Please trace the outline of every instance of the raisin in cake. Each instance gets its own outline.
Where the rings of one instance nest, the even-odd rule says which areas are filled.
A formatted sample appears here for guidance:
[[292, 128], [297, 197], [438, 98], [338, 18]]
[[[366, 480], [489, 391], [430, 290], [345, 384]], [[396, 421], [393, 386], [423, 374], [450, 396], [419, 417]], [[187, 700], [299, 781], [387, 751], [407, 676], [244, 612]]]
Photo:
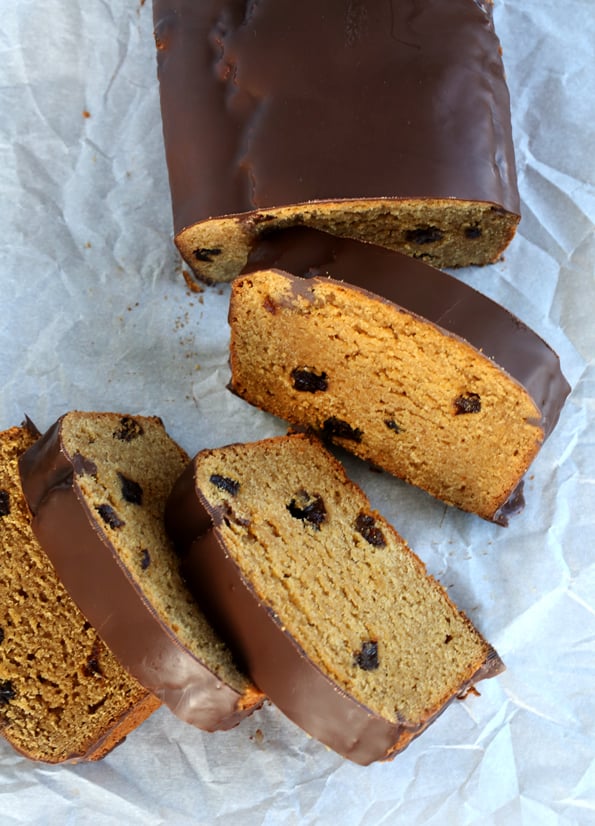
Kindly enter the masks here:
[[448, 503], [502, 523], [515, 501], [519, 505], [518, 486], [544, 439], [555, 424], [569, 388], [561, 372], [558, 358], [545, 342], [502, 307], [445, 273], [399, 253], [309, 230], [292, 229], [266, 238], [251, 263], [254, 268], [270, 265], [313, 277], [305, 279], [278, 269], [257, 269], [234, 281], [229, 314], [231, 329], [231, 390], [249, 402], [298, 426], [310, 427], [324, 437]]
[[163, 524], [164, 506], [172, 486], [189, 459], [166, 433], [160, 418], [105, 413], [68, 412], [20, 458], [23, 489], [33, 515], [33, 529], [75, 602], [130, 673], [183, 719], [205, 730], [230, 728], [262, 701], [262, 696], [236, 668], [229, 651], [200, 612], [178, 573], [178, 561]]
[[36, 441], [37, 435], [30, 426], [12, 428], [0, 434], [0, 604], [2, 608], [0, 623], [0, 732], [13, 747], [31, 759], [52, 763], [100, 759], [160, 705], [159, 701], [124, 670], [70, 598], [32, 532], [29, 513], [20, 485], [17, 459]]
[[393, 528], [371, 506], [363, 492], [347, 478], [342, 467], [316, 440], [301, 433], [199, 452], [175, 486], [166, 511], [166, 522], [183, 554], [183, 570], [198, 599], [258, 685], [284, 713], [311, 735], [361, 765], [393, 756], [423, 730], [450, 701], [478, 680], [493, 675], [504, 669], [498, 655], [456, 607]]
[[173, 208], [175, 240], [183, 257], [203, 281], [231, 280], [241, 268], [255, 239], [275, 226], [306, 225], [396, 249], [444, 267], [494, 262], [513, 237], [520, 215], [511, 129], [509, 96], [489, 0], [401, 0], [397, 3], [333, 0], [261, 0], [247, 3], [243, 0], [153, 0], [163, 128]]

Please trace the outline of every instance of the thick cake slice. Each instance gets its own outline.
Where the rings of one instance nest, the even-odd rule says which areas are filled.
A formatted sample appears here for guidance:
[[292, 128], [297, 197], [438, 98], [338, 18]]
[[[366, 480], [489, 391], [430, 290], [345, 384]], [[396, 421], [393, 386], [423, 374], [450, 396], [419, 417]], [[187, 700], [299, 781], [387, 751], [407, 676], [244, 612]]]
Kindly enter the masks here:
[[165, 432], [161, 419], [105, 413], [68, 412], [20, 458], [22, 486], [33, 516], [33, 530], [77, 605], [125, 667], [179, 717], [207, 731], [233, 726], [263, 700], [261, 695], [236, 668], [229, 651], [204, 618], [178, 573], [178, 560], [166, 534], [163, 519], [166, 498], [189, 458]]
[[393, 528], [371, 506], [363, 492], [347, 478], [340, 464], [315, 439], [300, 434], [240, 445], [199, 452], [175, 486], [166, 511], [167, 525], [183, 553], [183, 572], [205, 609], [260, 688], [290, 718], [317, 739], [354, 761], [363, 764], [393, 756], [419, 734], [454, 698], [478, 680], [498, 673], [503, 667], [498, 655], [458, 610]]
[[518, 486], [545, 437], [554, 426], [569, 389], [555, 353], [538, 336], [500, 306], [453, 277], [398, 253], [313, 231], [293, 229], [268, 237], [254, 254], [248, 268], [268, 266], [290, 268], [295, 273], [314, 277], [304, 279], [277, 269], [256, 269], [233, 282], [229, 316], [231, 328], [231, 390], [251, 403], [298, 426], [312, 428], [322, 436], [450, 504], [495, 521], [506, 522], [507, 512], [520, 504]]
[[0, 733], [20, 752], [31, 759], [51, 763], [100, 759], [160, 705], [159, 701], [124, 670], [70, 598], [32, 532], [29, 512], [21, 489], [17, 459], [35, 442], [37, 435], [30, 426], [15, 427], [0, 433]]
[[508, 97], [499, 41], [493, 28], [491, 0], [400, 0], [396, 4], [367, 0], [258, 0], [153, 0], [163, 127], [173, 209], [175, 239], [181, 253], [199, 278], [208, 281], [230, 280], [240, 271], [255, 240], [270, 228], [305, 225], [399, 250], [442, 266], [484, 264], [496, 260], [513, 236], [520, 216]]

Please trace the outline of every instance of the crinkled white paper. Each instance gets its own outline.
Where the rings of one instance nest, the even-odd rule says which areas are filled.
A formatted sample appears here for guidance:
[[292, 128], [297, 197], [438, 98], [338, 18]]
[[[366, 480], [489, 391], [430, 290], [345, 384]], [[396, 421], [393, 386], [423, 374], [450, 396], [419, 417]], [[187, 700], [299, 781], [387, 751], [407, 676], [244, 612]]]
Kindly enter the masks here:
[[[269, 705], [229, 733], [203, 734], [161, 709], [100, 763], [53, 768], [29, 762], [0, 739], [0, 823], [5, 826], [160, 824], [301, 824], [438, 824], [569, 826], [595, 823], [595, 232], [595, 94], [595, 7], [591, 0], [496, 2], [496, 25], [502, 41], [511, 95], [523, 215], [520, 231], [500, 264], [457, 274], [515, 312], [555, 347], [574, 389], [557, 428], [534, 463], [526, 487], [527, 509], [504, 529], [456, 511], [353, 460], [347, 468], [499, 651], [509, 668], [504, 675], [479, 685], [481, 694], [456, 703], [394, 762], [362, 768], [347, 762], [310, 739]], [[25, 412], [44, 430], [66, 409], [103, 409], [161, 415], [171, 433], [188, 451], [283, 432], [283, 424], [241, 402], [227, 391], [227, 286], [189, 292], [171, 238], [170, 204], [162, 142], [150, 2], [29, 0], [0, 0], [0, 428], [20, 423]]]

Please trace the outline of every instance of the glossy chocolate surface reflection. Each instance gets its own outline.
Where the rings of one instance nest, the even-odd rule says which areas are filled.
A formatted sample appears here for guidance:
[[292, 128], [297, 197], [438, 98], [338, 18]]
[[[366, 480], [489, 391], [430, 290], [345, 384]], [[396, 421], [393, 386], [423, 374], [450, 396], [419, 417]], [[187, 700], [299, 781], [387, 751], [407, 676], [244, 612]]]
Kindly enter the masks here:
[[318, 200], [393, 198], [449, 198], [485, 202], [518, 215], [519, 207], [510, 119], [510, 102], [503, 71], [500, 44], [492, 26], [491, 3], [472, 0], [422, 0], [382, 3], [371, 0], [258, 0], [154, 0], [154, 14], [163, 126], [176, 232], [207, 218]]
[[62, 443], [59, 420], [21, 457], [20, 470], [23, 490], [33, 516], [32, 523], [33, 530], [74, 601], [121, 663], [140, 683], [153, 693], [181, 719], [205, 730], [226, 729], [237, 724], [250, 710], [240, 709], [241, 695], [221, 682], [207, 667], [182, 646], [141, 597], [135, 585], [116, 560], [106, 536], [98, 527], [77, 489], [74, 464]]

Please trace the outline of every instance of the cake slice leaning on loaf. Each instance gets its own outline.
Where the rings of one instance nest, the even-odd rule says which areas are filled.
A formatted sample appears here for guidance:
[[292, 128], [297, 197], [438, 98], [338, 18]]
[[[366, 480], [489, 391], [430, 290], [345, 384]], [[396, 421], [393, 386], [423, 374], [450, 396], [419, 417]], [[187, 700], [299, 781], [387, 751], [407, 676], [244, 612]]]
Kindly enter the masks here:
[[480, 679], [497, 674], [504, 668], [497, 654], [456, 607], [393, 528], [372, 508], [364, 493], [347, 478], [342, 467], [318, 441], [301, 433], [248, 444], [238, 444], [199, 453], [175, 485], [166, 510], [166, 523], [182, 554], [184, 575], [205, 610], [257, 684], [284, 713], [307, 732], [352, 761], [363, 764], [392, 757], [425, 729], [450, 701]]
[[179, 575], [176, 554], [166, 535], [163, 518], [166, 499], [189, 458], [166, 433], [160, 418], [101, 413], [71, 412], [63, 416], [20, 458], [22, 487], [33, 515], [32, 528], [75, 602], [124, 666], [180, 718], [204, 730], [230, 729], [262, 702], [262, 696], [235, 666], [230, 652], [205, 619]]
[[229, 316], [231, 331], [231, 390], [249, 402], [298, 426], [310, 427], [329, 440], [452, 505], [504, 523], [516, 490], [542, 442], [554, 426], [569, 389], [561, 372], [558, 358], [543, 340], [502, 307], [450, 275], [401, 254], [311, 230], [282, 231], [263, 240], [247, 266], [247, 273], [233, 283]]
[[20, 485], [18, 459], [36, 440], [38, 435], [30, 425], [11, 428], [0, 435], [0, 734], [17, 750], [30, 759], [51, 763], [100, 759], [151, 714], [160, 704], [159, 700], [138, 683], [119, 663], [72, 601], [31, 529], [29, 512]]

